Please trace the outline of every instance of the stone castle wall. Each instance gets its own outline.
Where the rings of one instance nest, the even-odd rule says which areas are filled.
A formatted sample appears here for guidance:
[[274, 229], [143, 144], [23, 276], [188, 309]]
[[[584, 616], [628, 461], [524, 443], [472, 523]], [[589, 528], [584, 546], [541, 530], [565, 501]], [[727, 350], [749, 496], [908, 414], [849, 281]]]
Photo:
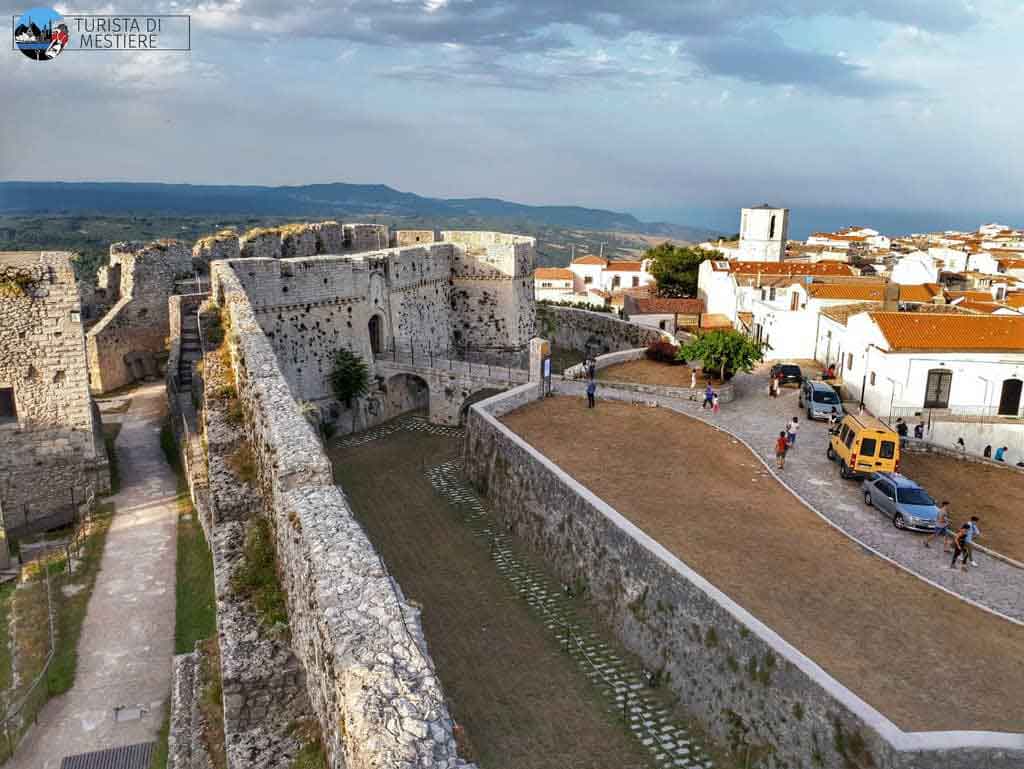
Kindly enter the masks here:
[[537, 323], [537, 334], [551, 341], [556, 347], [584, 352], [594, 355], [623, 351], [643, 347], [660, 340], [674, 341], [671, 335], [650, 327], [619, 319], [612, 314], [541, 304], [536, 307]]
[[99, 417], [90, 397], [79, 289], [67, 252], [31, 252], [0, 255], [0, 388], [12, 388], [18, 418], [0, 421], [0, 506], [8, 533], [14, 536], [70, 522], [78, 507], [92, 494], [109, 491], [109, 471]]
[[86, 339], [91, 390], [96, 393], [103, 393], [159, 373], [160, 362], [165, 352], [169, 331], [168, 297], [174, 292], [175, 280], [192, 274], [192, 254], [184, 245], [174, 241], [159, 241], [148, 244], [133, 242], [119, 243], [111, 245], [111, 264], [116, 266], [120, 274], [119, 299], [103, 318], [89, 330]]
[[455, 315], [453, 333], [455, 343], [483, 347], [523, 347], [534, 336], [536, 320], [533, 297], [535, 256], [535, 240], [530, 237], [483, 231], [441, 231], [442, 241], [456, 245], [452, 267], [452, 308]]
[[[924, 767], [1011, 769], [1024, 761], [1019, 735], [962, 732], [906, 734], [784, 640], [494, 418], [540, 397], [537, 384], [530, 384], [484, 402], [470, 409], [464, 453], [467, 476], [488, 500], [501, 524], [540, 553], [566, 584], [583, 584], [598, 610], [626, 646], [652, 670], [660, 672], [687, 711], [699, 719], [718, 742], [730, 745], [739, 756], [755, 756], [753, 767], [788, 767], [920, 769]], [[556, 388], [578, 389], [578, 384], [555, 382]]]
[[451, 721], [418, 618], [418, 611], [407, 603], [350, 510], [343, 492], [334, 484], [332, 468], [307, 420], [301, 415], [277, 354], [235, 270], [245, 272], [253, 263], [242, 262], [214, 267], [215, 294], [230, 316], [232, 356], [239, 397], [248, 416], [246, 432], [258, 465], [258, 481], [275, 537], [279, 574], [288, 599], [292, 647], [303, 668], [310, 704], [319, 721], [331, 769], [359, 769], [424, 766], [453, 768], [466, 765], [457, 758]]
[[435, 242], [436, 239], [434, 230], [397, 230], [393, 232], [392, 245], [398, 247], [429, 244]]
[[238, 245], [238, 253], [225, 258], [264, 258], [275, 259], [362, 252], [385, 249], [389, 246], [390, 236], [387, 225], [360, 223], [341, 224], [332, 220], [316, 223], [297, 224], [255, 228], [240, 236], [235, 235]]

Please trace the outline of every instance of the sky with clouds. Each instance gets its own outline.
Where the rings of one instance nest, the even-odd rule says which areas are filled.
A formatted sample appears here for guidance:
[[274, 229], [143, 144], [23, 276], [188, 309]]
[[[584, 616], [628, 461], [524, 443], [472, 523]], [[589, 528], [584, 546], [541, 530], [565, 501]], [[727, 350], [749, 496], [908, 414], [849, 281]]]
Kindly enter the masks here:
[[[1016, 0], [401, 0], [280, 3], [276, 0], [134, 1], [129, 6], [56, 6], [62, 13], [187, 13], [192, 15], [192, 53], [67, 52], [52, 62], [34, 62], [12, 50], [0, 62], [0, 176], [4, 179], [132, 180], [204, 183], [291, 184], [332, 181], [373, 182], [434, 196], [491, 196], [531, 203], [570, 203], [624, 209], [743, 205], [767, 200], [785, 205], [1017, 211], [1024, 196], [1024, 69], [1018, 48], [1024, 36], [1024, 4]], [[27, 9], [0, 0], [9, 18]]]

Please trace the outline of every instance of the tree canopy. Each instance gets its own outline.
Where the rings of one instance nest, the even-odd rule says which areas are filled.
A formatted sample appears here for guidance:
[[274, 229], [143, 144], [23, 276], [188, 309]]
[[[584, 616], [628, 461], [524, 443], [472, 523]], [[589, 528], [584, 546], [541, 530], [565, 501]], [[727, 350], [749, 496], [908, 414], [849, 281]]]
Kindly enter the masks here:
[[736, 372], [750, 372], [763, 358], [763, 345], [735, 330], [729, 330], [716, 330], [701, 334], [690, 343], [681, 347], [678, 354], [679, 359], [686, 361], [701, 360], [705, 370], [719, 370], [719, 379], [724, 380]]
[[697, 295], [698, 269], [701, 262], [712, 257], [712, 253], [696, 247], [686, 246], [676, 246], [667, 242], [648, 250], [644, 257], [652, 259], [651, 273], [655, 279], [659, 296], [667, 297], [689, 297]]
[[335, 351], [333, 367], [329, 375], [329, 381], [333, 394], [337, 399], [345, 404], [346, 408], [351, 408], [353, 400], [367, 394], [369, 385], [369, 376], [366, 364], [359, 355], [347, 349], [343, 348]]

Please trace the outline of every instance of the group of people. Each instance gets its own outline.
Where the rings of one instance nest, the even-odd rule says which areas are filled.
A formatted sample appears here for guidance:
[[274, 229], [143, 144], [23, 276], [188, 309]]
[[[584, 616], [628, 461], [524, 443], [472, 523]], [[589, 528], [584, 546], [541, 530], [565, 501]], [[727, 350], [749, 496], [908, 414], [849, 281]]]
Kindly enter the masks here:
[[[900, 438], [902, 444], [909, 435], [909, 426], [903, 418], [897, 418], [896, 423], [896, 431]], [[913, 437], [918, 440], [923, 440], [925, 427], [923, 422], [919, 422], [913, 429]]]
[[980, 520], [978, 516], [971, 516], [970, 520], [965, 522], [955, 531], [951, 528], [951, 519], [949, 510], [950, 502], [946, 500], [940, 504], [936, 530], [924, 540], [924, 547], [929, 548], [934, 540], [942, 537], [944, 553], [953, 552], [950, 568], [955, 568], [958, 560], [961, 560], [961, 570], [968, 571], [968, 565], [976, 567], [978, 565], [974, 558], [973, 548], [974, 540], [981, 535], [979, 524]]
[[775, 445], [775, 450], [777, 466], [780, 470], [784, 468], [786, 455], [790, 449], [795, 447], [798, 433], [800, 425], [798, 416], [794, 416], [780, 432]]
[[[709, 381], [704, 392], [704, 399], [702, 403], [702, 409], [711, 408], [712, 414], [717, 415], [720, 411], [720, 407], [719, 394], [714, 391]], [[695, 382], [695, 373], [691, 378], [691, 383]]]
[[1005, 455], [1008, 450], [1007, 446], [1000, 447], [995, 450], [994, 457], [991, 445], [987, 445], [983, 452], [983, 457], [987, 459], [994, 459], [994, 461], [1002, 462], [1006, 462], [1006, 459]]

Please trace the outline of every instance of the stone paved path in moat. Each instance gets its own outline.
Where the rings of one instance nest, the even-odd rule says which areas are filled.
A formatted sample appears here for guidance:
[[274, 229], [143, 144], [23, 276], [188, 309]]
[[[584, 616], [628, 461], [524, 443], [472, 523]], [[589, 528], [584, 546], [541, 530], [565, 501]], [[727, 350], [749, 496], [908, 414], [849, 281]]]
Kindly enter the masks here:
[[[177, 478], [162, 456], [159, 435], [167, 400], [163, 382], [135, 390], [117, 442], [123, 488], [112, 500], [117, 509], [108, 534], [100, 569], [79, 640], [77, 677], [71, 691], [48, 702], [9, 764], [9, 769], [58, 769], [64, 757], [108, 748], [147, 742], [157, 738], [170, 688], [175, 616], [176, 498]], [[115, 707], [124, 706], [121, 720], [115, 720]], [[144, 712], [136, 718], [138, 705]]]
[[[975, 555], [980, 566], [967, 572], [949, 568], [950, 557], [938, 546], [927, 549], [922, 546], [923, 534], [898, 530], [875, 510], [864, 505], [859, 481], [840, 479], [837, 465], [826, 458], [828, 432], [826, 423], [810, 421], [798, 404], [798, 389], [787, 386], [776, 400], [767, 396], [767, 366], [752, 374], [736, 376], [733, 381], [737, 399], [722, 406], [718, 417], [700, 408], [700, 402], [657, 398], [659, 404], [719, 427], [746, 441], [767, 464], [770, 472], [775, 475], [774, 440], [793, 416], [799, 416], [801, 425], [796, 447], [788, 453], [784, 470], [776, 474], [796, 494], [844, 531], [866, 545], [877, 550], [911, 571], [963, 597], [997, 611], [1016, 620], [1024, 621], [1024, 571], [980, 552]], [[750, 489], [755, 494], [758, 484], [772, 482], [763, 465], [752, 458]], [[972, 511], [962, 507], [953, 511], [954, 524], [968, 519]], [[747, 451], [738, 442], [737, 451]]]
[[511, 550], [507, 538], [475, 492], [459, 475], [461, 461], [454, 460], [426, 470], [431, 484], [451, 505], [461, 512], [465, 523], [488, 546], [499, 573], [508, 579], [514, 589], [544, 621], [545, 626], [577, 663], [580, 669], [605, 697], [609, 710], [624, 718], [635, 738], [645, 747], [659, 767], [676, 767], [692, 769], [712, 769], [712, 761], [683, 723], [676, 720], [662, 698], [658, 697], [650, 687], [644, 671], [624, 660], [601, 639], [574, 611], [572, 598], [541, 571], [517, 558]]

